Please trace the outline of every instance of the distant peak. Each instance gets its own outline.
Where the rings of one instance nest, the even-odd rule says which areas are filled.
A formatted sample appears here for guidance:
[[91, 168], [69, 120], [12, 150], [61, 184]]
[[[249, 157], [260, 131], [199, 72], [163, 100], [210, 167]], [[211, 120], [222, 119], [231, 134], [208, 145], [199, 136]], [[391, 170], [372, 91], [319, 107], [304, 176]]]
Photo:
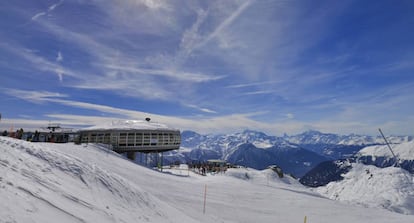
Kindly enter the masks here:
[[248, 134], [263, 135], [267, 135], [265, 133], [258, 131], [247, 129], [242, 132], [244, 134]]
[[200, 136], [200, 134], [194, 131], [190, 130], [185, 130], [183, 131], [182, 131], [181, 135], [185, 137], [189, 137]]
[[315, 130], [308, 130], [302, 133], [305, 134], [319, 134], [317, 135], [324, 134], [322, 132]]

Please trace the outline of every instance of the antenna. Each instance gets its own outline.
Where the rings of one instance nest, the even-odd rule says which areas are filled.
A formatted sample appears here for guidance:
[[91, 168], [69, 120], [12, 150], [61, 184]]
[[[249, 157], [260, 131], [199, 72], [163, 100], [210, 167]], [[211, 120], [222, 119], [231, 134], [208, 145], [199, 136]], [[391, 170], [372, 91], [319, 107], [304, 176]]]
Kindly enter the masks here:
[[378, 129], [386, 143], [394, 158], [396, 163], [395, 164], [394, 166], [397, 167], [399, 166], [399, 160], [396, 156], [387, 140], [383, 133], [381, 129], [380, 128]]

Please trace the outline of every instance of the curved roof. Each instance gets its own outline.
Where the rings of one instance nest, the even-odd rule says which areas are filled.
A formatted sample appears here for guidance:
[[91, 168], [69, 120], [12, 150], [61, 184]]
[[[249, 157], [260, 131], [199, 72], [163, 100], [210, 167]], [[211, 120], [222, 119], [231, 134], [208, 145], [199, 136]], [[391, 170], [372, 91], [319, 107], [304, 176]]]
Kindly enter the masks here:
[[153, 122], [137, 120], [121, 120], [117, 121], [112, 121], [111, 123], [107, 123], [89, 127], [81, 129], [81, 131], [100, 130], [177, 130], [178, 132], [178, 129], [171, 128], [164, 124], [157, 123]]

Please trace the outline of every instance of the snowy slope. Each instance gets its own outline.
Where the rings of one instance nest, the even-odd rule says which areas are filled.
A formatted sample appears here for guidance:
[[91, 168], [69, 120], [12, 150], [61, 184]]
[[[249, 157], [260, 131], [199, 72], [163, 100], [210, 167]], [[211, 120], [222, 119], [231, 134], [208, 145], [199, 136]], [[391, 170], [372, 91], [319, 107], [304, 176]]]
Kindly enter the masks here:
[[381, 169], [374, 166], [370, 166], [361, 164], [353, 164], [353, 168], [347, 173], [343, 175], [344, 179], [336, 182], [332, 182], [325, 186], [317, 188], [320, 193], [325, 195], [331, 199], [346, 201], [353, 203], [358, 203], [370, 207], [374, 207], [385, 208], [397, 212], [407, 214], [414, 214], [414, 185], [413, 176], [406, 171], [399, 168], [391, 167]]
[[[385, 167], [394, 166], [397, 162], [393, 156], [389, 148], [385, 145], [378, 145], [376, 146], [370, 146], [363, 149], [357, 153], [355, 157], [357, 161], [369, 165], [374, 165], [378, 167]], [[407, 142], [399, 144], [391, 144], [392, 149], [398, 160], [398, 166], [410, 172], [410, 173], [414, 173], [414, 141], [409, 141], [411, 142]]]
[[[119, 156], [96, 145], [91, 145], [32, 143], [4, 137], [0, 138], [0, 222], [302, 222], [306, 215], [309, 222], [414, 222], [414, 215], [402, 215], [381, 209], [363, 208], [326, 199], [297, 184], [289, 178], [282, 180], [278, 179], [268, 172], [245, 169], [232, 170], [222, 175], [210, 175], [205, 177], [194, 174], [187, 176], [157, 172], [137, 165]], [[203, 198], [207, 187], [205, 215], [203, 211]], [[249, 176], [243, 180], [243, 176]]]
[[[300, 182], [311, 187], [323, 186], [333, 181], [342, 180], [342, 174], [346, 173], [353, 167], [350, 165], [341, 165], [344, 163], [361, 163], [367, 165], [373, 165], [380, 168], [390, 167], [395, 165], [396, 161], [387, 145], [376, 145], [374, 146], [368, 146], [360, 150], [356, 155], [346, 159], [322, 162], [302, 177], [301, 176]], [[414, 172], [414, 141], [410, 141], [399, 144], [392, 144], [392, 149], [399, 160], [398, 167], [399, 167], [413, 174]]]
[[[395, 144], [391, 145], [392, 149], [394, 153], [399, 159], [404, 160], [414, 160], [414, 141], [409, 141], [411, 142], [407, 142], [399, 144]], [[382, 157], [386, 157], [393, 158], [392, 154], [388, 147], [385, 145], [379, 145], [375, 146], [372, 146], [366, 147], [358, 152], [357, 156], [363, 156]]]
[[[167, 219], [174, 219], [185, 221], [194, 221], [182, 213], [148, 193], [137, 184], [114, 172], [109, 168], [96, 163], [96, 159], [102, 159], [108, 162], [113, 158], [121, 160], [109, 151], [98, 150], [92, 146], [87, 147], [62, 144], [31, 143], [7, 138], [0, 138], [1, 152], [1, 196], [0, 211], [1, 219], [7, 222], [31, 222], [31, 218], [37, 222], [141, 222], [149, 220], [163, 222]], [[122, 161], [126, 168], [133, 166], [128, 162]]]

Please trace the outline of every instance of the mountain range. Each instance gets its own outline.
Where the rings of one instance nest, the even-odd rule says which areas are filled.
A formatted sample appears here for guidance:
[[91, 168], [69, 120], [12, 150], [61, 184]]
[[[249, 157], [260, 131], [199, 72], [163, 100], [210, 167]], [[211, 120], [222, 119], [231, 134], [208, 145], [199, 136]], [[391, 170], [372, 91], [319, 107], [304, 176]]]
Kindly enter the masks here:
[[393, 167], [397, 167], [406, 171], [412, 174], [414, 173], [414, 140], [397, 144], [390, 144], [390, 148], [386, 145], [374, 145], [365, 147], [352, 156], [346, 159], [322, 162], [313, 169], [304, 175], [300, 180], [301, 183], [308, 186], [315, 187], [323, 186], [333, 181], [343, 180], [343, 175], [352, 170], [352, 164], [358, 163], [375, 166], [380, 168]]
[[[289, 136], [285, 134], [281, 137], [267, 135], [262, 132], [250, 130], [246, 130], [242, 132], [231, 134], [215, 134], [202, 135], [192, 131], [183, 131], [181, 135], [182, 141], [180, 150], [167, 153], [163, 156], [168, 163], [179, 162], [183, 163], [200, 162], [204, 162], [210, 159], [220, 159], [236, 165], [251, 167], [257, 169], [264, 169], [270, 165], [277, 165], [282, 168], [285, 172], [291, 174], [296, 177], [301, 177], [321, 163], [334, 160], [350, 158], [357, 154], [361, 149], [371, 145], [377, 145], [384, 144], [384, 140], [378, 136], [376, 137], [352, 134], [350, 135], [340, 135], [328, 133], [323, 133], [312, 130], [296, 135]], [[410, 136], [392, 136], [387, 138], [390, 142], [395, 143], [410, 142], [413, 138]]]

